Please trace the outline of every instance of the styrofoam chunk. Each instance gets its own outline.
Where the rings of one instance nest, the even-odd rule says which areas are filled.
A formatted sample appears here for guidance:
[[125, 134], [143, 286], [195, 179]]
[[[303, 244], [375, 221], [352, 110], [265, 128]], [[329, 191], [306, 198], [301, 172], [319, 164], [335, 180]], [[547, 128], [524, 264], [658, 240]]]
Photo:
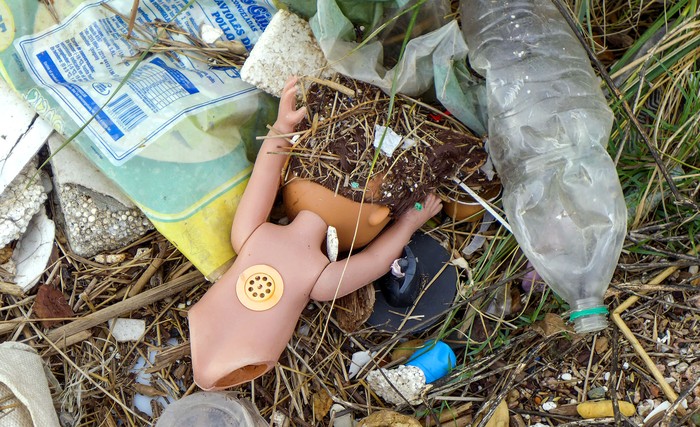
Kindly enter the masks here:
[[117, 342], [124, 342], [137, 341], [145, 334], [145, 320], [141, 319], [117, 318], [109, 321], [110, 330]]
[[285, 10], [279, 10], [273, 17], [251, 52], [240, 71], [241, 79], [246, 82], [253, 85], [266, 92], [279, 97], [286, 81], [291, 76], [309, 76], [327, 78], [333, 75], [307, 21], [290, 12]]

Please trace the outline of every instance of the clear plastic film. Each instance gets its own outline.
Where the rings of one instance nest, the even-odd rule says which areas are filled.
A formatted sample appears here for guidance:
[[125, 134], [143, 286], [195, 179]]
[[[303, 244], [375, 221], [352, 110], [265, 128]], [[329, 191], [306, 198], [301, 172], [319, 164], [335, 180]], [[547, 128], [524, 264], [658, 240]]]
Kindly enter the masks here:
[[[449, 13], [449, 1], [370, 1], [362, 2], [327, 0], [306, 1], [294, 0], [283, 0], [291, 9], [309, 17], [309, 22], [323, 52], [332, 68], [349, 77], [375, 85], [388, 93], [393, 89], [398, 93], [410, 96], [434, 96], [453, 115], [478, 134], [485, 134], [484, 88], [482, 83], [471, 76], [466, 68], [467, 47], [456, 21], [444, 19]], [[411, 37], [398, 63], [401, 47], [413, 13], [410, 8], [420, 3], [418, 15]], [[367, 39], [361, 42], [355, 38], [357, 28], [362, 28]], [[379, 27], [384, 28], [377, 36], [369, 37]]]
[[473, 68], [486, 78], [489, 125], [489, 153], [504, 186], [503, 204], [514, 234], [522, 249], [537, 271], [552, 288], [571, 305], [572, 316], [577, 332], [590, 332], [605, 328], [603, 297], [617, 264], [626, 229], [626, 213], [624, 199], [615, 167], [605, 148], [610, 134], [613, 118], [585, 52], [559, 12], [549, 0], [521, 0], [515, 1], [461, 0], [462, 29], [470, 49], [469, 57]]

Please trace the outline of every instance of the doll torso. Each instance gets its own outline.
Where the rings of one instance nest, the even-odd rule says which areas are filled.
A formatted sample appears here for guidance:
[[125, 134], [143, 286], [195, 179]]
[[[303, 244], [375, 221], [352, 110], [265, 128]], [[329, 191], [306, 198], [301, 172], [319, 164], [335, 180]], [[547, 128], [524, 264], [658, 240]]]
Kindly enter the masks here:
[[[321, 252], [321, 244], [324, 240], [327, 225], [319, 216], [309, 211], [302, 211], [291, 224], [284, 226], [264, 223], [248, 238], [232, 267], [211, 287], [200, 301], [191, 308], [188, 315], [193, 352], [192, 356], [195, 369], [195, 382], [204, 389], [229, 387], [253, 379], [273, 367], [292, 335], [299, 315], [309, 300], [309, 295], [317, 279], [330, 260]], [[248, 308], [235, 289], [240, 276], [252, 267], [260, 265], [270, 266], [281, 277], [283, 288], [281, 296], [273, 306], [259, 311]], [[211, 343], [216, 345], [193, 345], [203, 343]]]

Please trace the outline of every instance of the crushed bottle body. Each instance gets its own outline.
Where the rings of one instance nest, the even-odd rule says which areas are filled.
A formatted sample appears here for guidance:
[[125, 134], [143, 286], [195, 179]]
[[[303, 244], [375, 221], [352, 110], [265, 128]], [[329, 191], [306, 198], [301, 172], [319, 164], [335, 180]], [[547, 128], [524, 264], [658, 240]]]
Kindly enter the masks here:
[[503, 205], [513, 232], [523, 251], [541, 276], [572, 308], [572, 319], [581, 333], [605, 328], [604, 320], [578, 320], [587, 317], [600, 318], [603, 296], [613, 274], [621, 250], [626, 228], [626, 211], [622, 192], [614, 164], [605, 149], [610, 134], [613, 118], [585, 52], [559, 12], [549, 0], [509, 1], [463, 0], [461, 6], [463, 31], [470, 49], [470, 64], [486, 78], [489, 120], [488, 149], [503, 184]]

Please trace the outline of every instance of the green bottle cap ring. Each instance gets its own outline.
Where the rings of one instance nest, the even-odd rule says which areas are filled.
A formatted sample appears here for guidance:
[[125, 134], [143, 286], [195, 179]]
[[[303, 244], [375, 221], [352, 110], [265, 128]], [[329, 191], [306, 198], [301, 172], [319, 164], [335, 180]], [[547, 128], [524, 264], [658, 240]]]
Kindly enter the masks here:
[[609, 312], [606, 306], [599, 306], [586, 309], [575, 311], [570, 314], [570, 320], [572, 321], [578, 318], [594, 315], [607, 314]]

